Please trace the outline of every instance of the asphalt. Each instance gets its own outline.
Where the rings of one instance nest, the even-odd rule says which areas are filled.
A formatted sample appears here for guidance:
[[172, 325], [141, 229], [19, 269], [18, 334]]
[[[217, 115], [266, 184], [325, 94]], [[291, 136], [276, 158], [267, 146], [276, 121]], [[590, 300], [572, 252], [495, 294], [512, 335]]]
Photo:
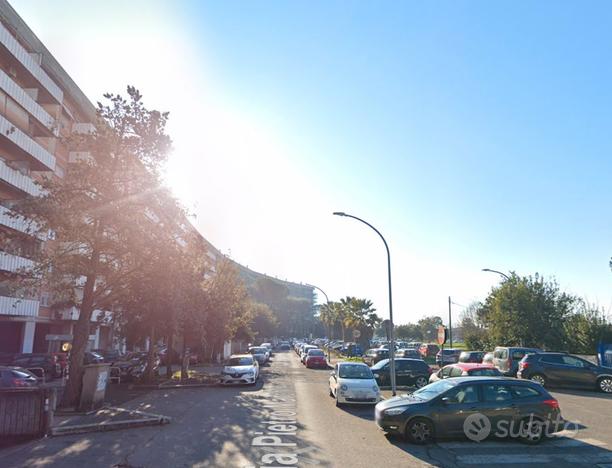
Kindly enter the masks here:
[[329, 371], [305, 369], [293, 352], [276, 353], [270, 366], [263, 369], [263, 379], [256, 387], [218, 387], [151, 391], [124, 403], [123, 407], [172, 417], [171, 424], [110, 432], [54, 437], [0, 450], [0, 464], [2, 468], [25, 467], [113, 467], [117, 468], [190, 467], [230, 467], [247, 468], [265, 466], [330, 466], [343, 468], [440, 466], [445, 467], [497, 466], [512, 467], [538, 466], [555, 467], [612, 466], [612, 432], [608, 430], [612, 411], [612, 397], [594, 392], [551, 392], [559, 399], [565, 418], [580, 423], [578, 432], [531, 447], [512, 441], [487, 441], [479, 443], [464, 441], [441, 441], [425, 447], [414, 446], [402, 440], [387, 437], [375, 427], [372, 407], [349, 407], [337, 408], [328, 394]]

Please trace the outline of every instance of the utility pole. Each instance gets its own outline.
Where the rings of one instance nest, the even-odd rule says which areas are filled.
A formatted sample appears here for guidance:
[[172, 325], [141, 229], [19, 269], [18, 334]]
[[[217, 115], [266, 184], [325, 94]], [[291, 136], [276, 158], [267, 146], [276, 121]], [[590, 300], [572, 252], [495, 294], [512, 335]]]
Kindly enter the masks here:
[[454, 347], [453, 346], [453, 342], [452, 327], [452, 312], [451, 307], [452, 301], [451, 303], [451, 298], [449, 295], [448, 299], [449, 315], [449, 330], [450, 348]]

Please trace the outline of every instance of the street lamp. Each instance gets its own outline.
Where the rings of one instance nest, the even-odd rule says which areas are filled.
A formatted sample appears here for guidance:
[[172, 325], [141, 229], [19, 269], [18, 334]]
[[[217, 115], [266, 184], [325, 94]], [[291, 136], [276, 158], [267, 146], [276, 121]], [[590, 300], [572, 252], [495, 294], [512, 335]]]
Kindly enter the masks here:
[[374, 226], [362, 219], [352, 215], [342, 212], [334, 212], [333, 215], [352, 218], [366, 225], [377, 233], [384, 243], [387, 254], [388, 278], [389, 313], [390, 327], [390, 331], [389, 335], [390, 341], [389, 351], [390, 365], [390, 374], [392, 395], [396, 397], [395, 356], [395, 351], [394, 328], [393, 318], [392, 299], [391, 265], [390, 251], [387, 242], [383, 236]]
[[[330, 306], [330, 302], [328, 297], [326, 293], [319, 287], [318, 286], [306, 283], [305, 286], [313, 288], [319, 290], [325, 297], [327, 304], [328, 308]], [[327, 345], [328, 353], [328, 363], [331, 359], [330, 348], [330, 343], [328, 342], [328, 347]], [[331, 341], [331, 337], [330, 335], [330, 339], [329, 341]]]
[[510, 277], [506, 274], [500, 271], [495, 270], [487, 268], [482, 269], [483, 272], [489, 272], [496, 273], [500, 275], [506, 279], [506, 280], [510, 280]]

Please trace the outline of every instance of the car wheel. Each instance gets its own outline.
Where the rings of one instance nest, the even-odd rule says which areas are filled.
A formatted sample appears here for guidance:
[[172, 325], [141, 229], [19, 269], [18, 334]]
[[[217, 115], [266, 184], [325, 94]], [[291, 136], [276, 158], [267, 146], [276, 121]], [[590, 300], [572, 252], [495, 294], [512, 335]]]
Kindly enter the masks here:
[[547, 383], [546, 377], [544, 375], [540, 374], [535, 374], [530, 377], [530, 380], [539, 384], [543, 387], [545, 387]]
[[544, 425], [541, 421], [529, 418], [530, 419], [525, 419], [521, 422], [520, 431], [520, 441], [526, 444], [530, 445], [534, 445], [539, 444], [542, 440], [544, 436]]
[[415, 418], [408, 423], [405, 433], [406, 439], [415, 444], [422, 445], [432, 442], [434, 438], [434, 429], [433, 424], [429, 420], [422, 418]]
[[418, 376], [415, 382], [416, 389], [417, 388], [421, 388], [428, 384], [429, 383], [427, 378], [423, 376]]
[[598, 380], [598, 388], [603, 392], [608, 393], [612, 393], [612, 377], [603, 377]]

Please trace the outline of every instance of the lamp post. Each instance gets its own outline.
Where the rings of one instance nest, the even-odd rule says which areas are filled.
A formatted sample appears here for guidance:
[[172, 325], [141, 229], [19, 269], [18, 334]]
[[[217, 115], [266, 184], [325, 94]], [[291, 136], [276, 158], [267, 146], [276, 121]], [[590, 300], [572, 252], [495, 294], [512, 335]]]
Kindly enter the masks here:
[[352, 215], [342, 212], [334, 212], [333, 215], [352, 218], [366, 225], [377, 233], [384, 243], [387, 254], [388, 280], [389, 311], [390, 329], [390, 337], [389, 335], [390, 343], [389, 349], [390, 367], [390, 375], [392, 395], [396, 397], [395, 356], [395, 351], [394, 328], [393, 318], [392, 299], [391, 265], [390, 251], [387, 242], [383, 236], [374, 226], [362, 219]]
[[506, 280], [510, 280], [510, 277], [506, 274], [500, 271], [495, 270], [487, 268], [482, 269], [483, 272], [489, 272], [496, 273], [502, 276]]
[[[330, 306], [330, 302], [328, 297], [326, 293], [319, 287], [318, 286], [306, 283], [305, 286], [313, 288], [319, 290], [325, 297], [328, 308]], [[329, 363], [331, 358], [329, 342], [328, 343], [327, 349], [328, 351], [328, 361]], [[330, 340], [328, 341], [331, 341], [331, 329], [330, 332]]]

